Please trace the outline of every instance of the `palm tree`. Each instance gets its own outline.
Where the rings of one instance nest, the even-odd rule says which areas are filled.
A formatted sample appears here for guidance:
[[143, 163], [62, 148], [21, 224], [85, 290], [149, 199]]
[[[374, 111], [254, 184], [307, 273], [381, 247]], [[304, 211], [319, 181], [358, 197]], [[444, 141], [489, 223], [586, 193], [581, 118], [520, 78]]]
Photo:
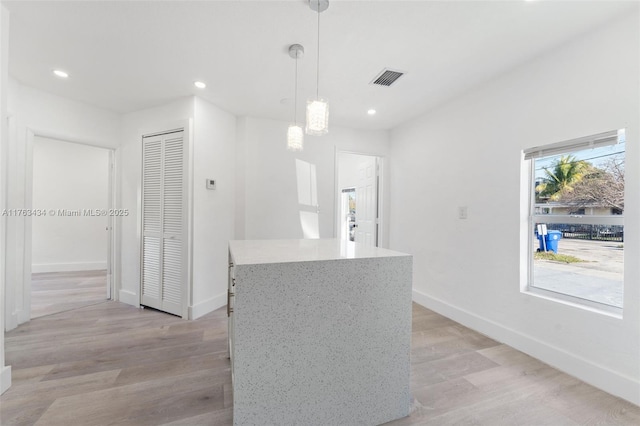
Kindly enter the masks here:
[[541, 200], [558, 201], [564, 193], [572, 192], [574, 185], [581, 181], [582, 179], [592, 166], [587, 162], [583, 160], [578, 161], [572, 155], [562, 156], [554, 162], [551, 168], [544, 168], [545, 176], [542, 180], [536, 187], [536, 199]]

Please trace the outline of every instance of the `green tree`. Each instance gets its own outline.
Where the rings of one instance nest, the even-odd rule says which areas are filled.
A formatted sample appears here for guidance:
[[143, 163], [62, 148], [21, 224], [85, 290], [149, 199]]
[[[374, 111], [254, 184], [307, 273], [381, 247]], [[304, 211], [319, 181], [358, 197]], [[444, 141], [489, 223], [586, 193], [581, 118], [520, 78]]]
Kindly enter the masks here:
[[536, 197], [538, 201], [557, 201], [561, 199], [563, 195], [572, 192], [575, 185], [579, 183], [592, 167], [589, 163], [583, 160], [578, 161], [571, 155], [561, 157], [553, 163], [552, 167], [544, 169], [545, 176], [542, 180], [536, 187]]

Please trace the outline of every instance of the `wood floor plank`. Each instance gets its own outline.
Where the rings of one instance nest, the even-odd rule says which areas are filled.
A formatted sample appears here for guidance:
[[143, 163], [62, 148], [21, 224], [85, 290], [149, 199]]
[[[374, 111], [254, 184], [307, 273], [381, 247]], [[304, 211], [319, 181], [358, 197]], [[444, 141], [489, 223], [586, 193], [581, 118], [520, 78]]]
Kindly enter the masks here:
[[579, 426], [575, 422], [552, 409], [539, 405], [535, 399], [525, 398], [519, 398], [515, 400], [509, 400], [503, 399], [489, 403], [453, 410], [443, 414], [429, 417], [423, 424], [428, 425], [523, 425], [548, 426]]
[[579, 424], [622, 425], [630, 424], [640, 425], [640, 411], [637, 406], [608, 394], [602, 392], [595, 388], [575, 379], [573, 383], [552, 393], [547, 394], [543, 403], [570, 418]]
[[25, 401], [19, 400], [2, 402], [0, 406], [0, 423], [4, 426], [15, 426], [34, 425], [38, 420], [54, 401], [54, 399], [50, 399], [46, 401], [34, 400]]
[[82, 418], [82, 424], [87, 426], [112, 424], [125, 425], [153, 425], [224, 408], [223, 403], [224, 388], [222, 383], [215, 380], [216, 370], [203, 370], [198, 372], [115, 387], [98, 391], [61, 398], [56, 400], [41, 417], [36, 424], [51, 424], [70, 425]]
[[53, 381], [41, 381], [27, 385], [23, 383], [17, 384], [11, 393], [4, 398], [3, 402], [19, 399], [39, 399], [43, 400], [52, 399], [56, 399], [113, 387], [121, 370], [111, 370], [103, 372], [82, 375], [70, 377]]
[[96, 303], [106, 301], [107, 279], [106, 269], [96, 271], [85, 271], [38, 273], [32, 274], [31, 287], [31, 319], [36, 318], [78, 308]]
[[185, 426], [208, 425], [232, 425], [233, 421], [233, 411], [231, 407], [225, 409], [213, 411], [198, 415], [161, 424], [161, 426]]
[[[116, 302], [102, 302], [34, 319], [5, 334], [7, 364], [12, 365], [13, 385], [0, 399], [0, 425], [153, 425], [182, 426], [231, 425], [233, 402], [230, 365], [227, 355], [226, 309], [222, 308], [194, 321], [188, 321], [150, 309], [139, 309]], [[532, 425], [640, 425], [640, 408], [588, 385], [512, 348], [497, 342], [414, 303], [411, 360], [412, 411], [410, 416], [390, 423], [394, 426], [415, 425], [487, 425], [491, 426]], [[60, 278], [50, 274], [46, 276], [61, 291], [65, 287]], [[83, 280], [82, 274], [71, 274], [70, 286], [75, 287]]]
[[12, 379], [14, 383], [30, 383], [39, 381], [47, 374], [53, 369], [54, 365], [43, 365], [30, 368], [16, 369], [12, 371]]
[[230, 366], [225, 352], [216, 357], [209, 353], [196, 356], [182, 358], [180, 363], [173, 360], [165, 360], [157, 362], [152, 362], [140, 364], [122, 369], [121, 373], [116, 381], [116, 385], [139, 383], [160, 378], [168, 378], [181, 375], [195, 373], [205, 370], [210, 370], [220, 372], [217, 379], [223, 382], [228, 381], [228, 374], [230, 374]]

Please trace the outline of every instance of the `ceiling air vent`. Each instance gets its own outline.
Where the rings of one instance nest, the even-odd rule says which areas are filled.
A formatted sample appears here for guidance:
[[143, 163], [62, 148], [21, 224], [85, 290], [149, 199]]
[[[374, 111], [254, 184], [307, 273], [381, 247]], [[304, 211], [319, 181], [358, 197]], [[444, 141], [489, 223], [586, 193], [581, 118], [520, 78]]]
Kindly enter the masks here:
[[390, 86], [402, 76], [403, 76], [405, 72], [388, 69], [385, 69], [380, 73], [372, 80], [370, 84], [382, 86]]

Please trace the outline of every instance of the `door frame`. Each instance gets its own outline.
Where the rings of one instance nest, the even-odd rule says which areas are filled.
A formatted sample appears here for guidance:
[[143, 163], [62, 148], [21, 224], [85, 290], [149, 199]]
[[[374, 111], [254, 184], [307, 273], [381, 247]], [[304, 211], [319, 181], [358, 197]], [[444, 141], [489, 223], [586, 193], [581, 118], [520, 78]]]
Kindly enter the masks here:
[[[28, 210], [33, 209], [33, 149], [36, 136], [38, 137], [50, 139], [108, 150], [109, 154], [108, 177], [108, 209], [112, 209], [116, 206], [117, 194], [116, 176], [117, 172], [117, 148], [107, 147], [102, 144], [68, 135], [56, 134], [27, 127], [26, 132], [25, 172], [25, 204], [24, 208]], [[26, 216], [24, 223], [23, 287], [23, 319], [19, 323], [31, 320], [31, 285], [32, 263], [32, 220], [31, 216]], [[109, 215], [107, 233], [107, 295], [109, 300], [117, 300], [116, 279], [120, 266], [119, 260], [116, 254], [117, 243], [116, 238], [118, 224], [114, 217]]]
[[347, 150], [343, 150], [335, 147], [334, 180], [334, 238], [340, 239], [340, 228], [339, 224], [340, 218], [340, 213], [341, 191], [339, 187], [339, 160], [340, 154], [348, 154], [372, 157], [376, 157], [377, 187], [377, 193], [376, 198], [378, 215], [376, 237], [376, 247], [387, 247], [387, 233], [385, 228], [386, 222], [386, 213], [385, 209], [386, 205], [386, 174], [387, 162], [386, 157], [375, 153]]

